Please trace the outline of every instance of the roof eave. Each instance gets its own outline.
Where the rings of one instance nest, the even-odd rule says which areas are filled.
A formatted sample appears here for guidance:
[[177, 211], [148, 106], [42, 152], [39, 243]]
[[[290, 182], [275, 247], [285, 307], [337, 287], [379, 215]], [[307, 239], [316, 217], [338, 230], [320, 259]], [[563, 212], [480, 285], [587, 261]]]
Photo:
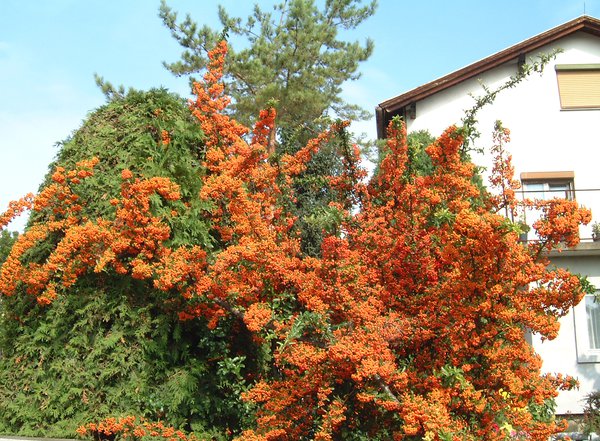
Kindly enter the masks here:
[[454, 72], [395, 97], [382, 102], [377, 107], [382, 109], [382, 113], [394, 114], [407, 105], [421, 100], [464, 81], [470, 79], [498, 66], [518, 58], [523, 55], [534, 51], [559, 39], [578, 31], [582, 31], [600, 37], [600, 20], [587, 16], [582, 16], [576, 19], [533, 37]]

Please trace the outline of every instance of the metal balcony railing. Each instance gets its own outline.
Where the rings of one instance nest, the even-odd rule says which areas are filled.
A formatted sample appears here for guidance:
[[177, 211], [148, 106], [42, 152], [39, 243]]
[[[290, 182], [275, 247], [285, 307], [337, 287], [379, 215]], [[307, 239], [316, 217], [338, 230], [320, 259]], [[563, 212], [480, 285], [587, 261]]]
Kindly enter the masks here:
[[[593, 240], [592, 233], [592, 224], [595, 222], [600, 222], [600, 188], [583, 189], [575, 188], [552, 190], [517, 190], [516, 195], [518, 200], [533, 199], [542, 199], [547, 200], [555, 198], [562, 198], [576, 201], [581, 206], [592, 210], [592, 220], [588, 225], [580, 226], [580, 242], [590, 242]], [[519, 217], [513, 220], [519, 220], [523, 221], [530, 226], [541, 217], [541, 211], [527, 207], [520, 207]], [[533, 241], [537, 239], [533, 228], [529, 233], [528, 239]]]

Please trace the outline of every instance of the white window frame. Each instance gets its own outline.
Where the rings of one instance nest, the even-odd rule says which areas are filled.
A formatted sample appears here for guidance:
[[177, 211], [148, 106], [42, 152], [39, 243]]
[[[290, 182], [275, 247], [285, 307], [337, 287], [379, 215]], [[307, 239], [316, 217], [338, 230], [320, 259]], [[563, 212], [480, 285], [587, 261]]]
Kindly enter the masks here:
[[[575, 199], [574, 192], [575, 194], [573, 179], [558, 179], [532, 180], [527, 179], [522, 181], [522, 188], [525, 197], [531, 199], [540, 199], [547, 200], [555, 198], [563, 198], [571, 200]], [[563, 185], [567, 188], [563, 190], [551, 190], [552, 185]], [[533, 185], [539, 185], [543, 187], [538, 191], [532, 191], [527, 188]]]
[[[590, 348], [589, 334], [588, 329], [588, 320], [586, 308], [586, 300], [584, 296], [581, 302], [573, 308], [573, 313], [574, 321], [577, 358], [577, 363], [600, 363], [600, 348], [596, 349]], [[586, 297], [593, 297], [593, 294], [586, 294]]]
[[[522, 186], [520, 194], [523, 199], [534, 200], [550, 200], [556, 198], [565, 198], [571, 200], [575, 200], [576, 194], [575, 188], [574, 171], [534, 171], [532, 172], [521, 172], [520, 177]], [[524, 209], [523, 219], [530, 227], [543, 216], [543, 210], [529, 207]], [[561, 185], [565, 187], [563, 190], [555, 191], [551, 191], [550, 187], [554, 185]], [[530, 191], [532, 185], [536, 186], [536, 190]], [[534, 234], [534, 240], [539, 238]]]

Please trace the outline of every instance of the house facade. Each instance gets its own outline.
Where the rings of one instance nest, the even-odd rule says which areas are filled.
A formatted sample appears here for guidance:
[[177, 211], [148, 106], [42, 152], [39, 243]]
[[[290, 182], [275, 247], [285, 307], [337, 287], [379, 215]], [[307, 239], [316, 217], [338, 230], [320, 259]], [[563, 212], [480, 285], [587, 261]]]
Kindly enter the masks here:
[[[477, 127], [481, 135], [476, 144], [480, 147], [490, 147], [495, 120], [499, 120], [512, 132], [508, 149], [512, 155], [516, 178], [522, 181], [521, 196], [531, 198], [567, 197], [592, 210], [592, 223], [600, 219], [600, 21], [588, 16], [582, 16], [445, 76], [379, 104], [376, 110], [378, 135], [384, 137], [385, 127], [394, 116], [400, 115], [406, 123], [408, 131], [427, 130], [435, 137], [452, 124], [459, 124], [466, 111], [475, 105], [474, 97], [485, 95], [482, 83], [491, 91], [507, 83], [526, 63], [540, 55], [560, 51], [549, 62], [541, 73], [534, 72], [515, 87], [502, 91], [493, 103], [482, 108], [477, 114]], [[557, 415], [582, 414], [586, 394], [600, 389], [600, 303], [594, 303], [594, 296], [588, 296], [561, 320], [561, 331], [555, 340], [543, 342], [534, 335], [531, 343], [543, 359], [543, 370], [550, 373], [560, 372], [578, 377], [580, 390], [561, 392], [557, 400]], [[556, 265], [586, 276], [591, 283], [600, 289], [600, 243], [592, 240], [591, 224], [580, 228], [581, 243], [574, 249], [550, 252], [551, 261]], [[473, 154], [475, 164], [491, 169], [491, 158], [488, 150], [482, 154]], [[538, 214], [526, 211], [526, 222], [531, 225]]]

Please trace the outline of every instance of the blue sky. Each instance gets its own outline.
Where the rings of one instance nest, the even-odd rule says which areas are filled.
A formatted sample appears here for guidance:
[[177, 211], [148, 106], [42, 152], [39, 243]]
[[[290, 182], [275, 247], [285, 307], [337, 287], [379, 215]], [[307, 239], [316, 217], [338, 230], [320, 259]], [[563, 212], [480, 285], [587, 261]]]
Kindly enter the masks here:
[[[187, 80], [174, 77], [163, 68], [161, 62], [177, 60], [181, 51], [157, 16], [159, 0], [0, 0], [0, 212], [5, 209], [9, 201], [36, 190], [57, 150], [56, 144], [78, 128], [88, 112], [104, 103], [104, 97], [94, 84], [93, 73], [97, 72], [113, 83], [142, 89], [163, 86], [184, 96], [189, 96]], [[363, 40], [368, 36], [375, 41], [375, 54], [361, 66], [362, 78], [345, 86], [344, 95], [347, 100], [372, 111], [379, 102], [430, 81], [583, 14], [600, 17], [600, 0], [380, 0], [377, 13], [347, 38]], [[246, 17], [254, 2], [237, 0], [168, 0], [169, 5], [182, 14], [190, 13], [197, 22], [217, 25], [217, 4], [221, 4], [233, 15]], [[373, 120], [355, 125], [355, 129], [375, 138], [375, 124]], [[276, 2], [270, 0], [258, 2], [266, 9]], [[15, 224], [11, 228], [22, 228], [22, 221]]]

